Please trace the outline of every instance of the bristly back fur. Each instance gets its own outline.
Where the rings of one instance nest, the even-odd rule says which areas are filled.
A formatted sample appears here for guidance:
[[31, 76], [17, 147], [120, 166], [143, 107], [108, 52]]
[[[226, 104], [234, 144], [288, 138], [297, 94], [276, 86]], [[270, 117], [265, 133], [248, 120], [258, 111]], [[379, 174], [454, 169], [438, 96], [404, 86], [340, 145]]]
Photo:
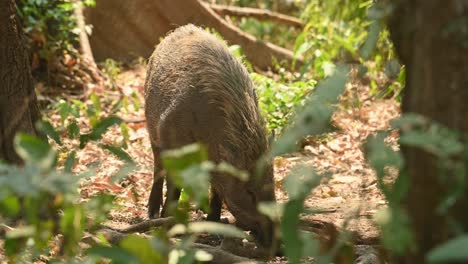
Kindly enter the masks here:
[[[147, 122], [156, 124], [162, 121], [171, 110], [187, 102], [183, 99], [196, 93], [203, 96], [207, 103], [216, 107], [219, 112], [212, 115], [223, 114], [225, 127], [220, 133], [223, 138], [213, 144], [219, 145], [220, 158], [239, 168], [253, 172], [255, 162], [267, 151], [268, 145], [264, 123], [260, 115], [256, 95], [248, 71], [229, 51], [226, 44], [211, 34], [193, 25], [187, 25], [177, 29], [166, 37], [157, 47], [150, 59], [148, 72], [153, 74], [147, 77], [145, 87], [145, 97], [153, 96], [158, 98], [157, 103], [147, 107], [147, 119], [159, 119]], [[158, 140], [156, 137], [151, 140]]]

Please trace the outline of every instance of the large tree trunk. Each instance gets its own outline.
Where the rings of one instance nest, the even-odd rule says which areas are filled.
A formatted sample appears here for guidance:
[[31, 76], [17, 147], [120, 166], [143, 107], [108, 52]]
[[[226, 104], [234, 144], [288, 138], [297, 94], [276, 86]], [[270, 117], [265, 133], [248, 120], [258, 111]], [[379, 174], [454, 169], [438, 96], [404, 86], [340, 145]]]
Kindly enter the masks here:
[[[468, 1], [450, 0], [445, 1], [435, 0], [394, 0], [395, 9], [389, 22], [390, 31], [397, 51], [407, 71], [406, 86], [403, 97], [402, 108], [403, 113], [419, 113], [460, 132], [468, 133], [468, 62], [467, 31]], [[455, 235], [455, 230], [451, 229], [450, 221], [454, 220], [461, 225], [463, 231], [468, 232], [468, 202], [467, 191], [456, 203], [452, 210], [445, 214], [439, 213], [435, 210], [447, 195], [450, 188], [455, 187], [447, 184], [450, 180], [450, 175], [440, 175], [435, 157], [419, 149], [405, 147], [403, 152], [410, 177], [410, 188], [407, 198], [406, 204], [414, 229], [415, 243], [418, 248], [416, 252], [408, 254], [405, 258], [405, 263], [425, 263], [424, 257], [431, 249]]]
[[[284, 61], [291, 63], [293, 56], [291, 51], [257, 39], [241, 30], [233, 25], [228, 23], [206, 4], [198, 0], [99, 0], [94, 8], [88, 8], [85, 13], [88, 23], [93, 24], [93, 32], [90, 38], [90, 42], [96, 59], [101, 60], [108, 58], [127, 60], [139, 56], [148, 57], [159, 42], [160, 38], [165, 36], [167, 32], [177, 27], [190, 23], [200, 26], [213, 28], [217, 31], [231, 44], [239, 44], [243, 49], [245, 55], [252, 64], [261, 69], [266, 69], [272, 67], [272, 59], [275, 58], [279, 61]], [[297, 59], [299, 65], [302, 59]]]
[[21, 161], [15, 152], [13, 146], [13, 138], [17, 132], [35, 133], [34, 124], [39, 117], [39, 113], [27, 54], [23, 40], [23, 35], [22, 28], [16, 16], [15, 0], [1, 0], [0, 3], [0, 160], [4, 160], [9, 162], [20, 163]]

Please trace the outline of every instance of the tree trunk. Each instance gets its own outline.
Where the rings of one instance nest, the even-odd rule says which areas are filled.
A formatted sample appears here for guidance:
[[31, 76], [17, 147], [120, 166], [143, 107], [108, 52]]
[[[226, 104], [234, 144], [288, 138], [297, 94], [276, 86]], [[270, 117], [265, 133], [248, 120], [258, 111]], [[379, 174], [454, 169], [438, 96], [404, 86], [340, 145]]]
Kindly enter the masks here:
[[[93, 32], [90, 37], [90, 41], [96, 60], [111, 58], [119, 60], [127, 60], [139, 56], [148, 57], [152, 52], [159, 41], [169, 31], [186, 24], [191, 23], [199, 26], [212, 28], [219, 32], [230, 44], [237, 44], [241, 46], [248, 60], [255, 66], [263, 70], [272, 67], [272, 59], [275, 58], [279, 61], [285, 61], [290, 64], [293, 59], [293, 53], [287, 49], [259, 40], [227, 22], [209, 7], [209, 5], [198, 0], [134, 0], [130, 1], [120, 0], [98, 0], [95, 8], [89, 8], [85, 10], [86, 22], [93, 25]], [[302, 58], [298, 58], [298, 66], [302, 63]]]
[[[403, 96], [402, 107], [402, 113], [417, 113], [428, 117], [450, 128], [468, 134], [468, 2], [456, 0], [394, 0], [395, 9], [389, 21], [389, 28], [398, 54], [407, 71], [406, 85]], [[407, 168], [410, 176], [410, 189], [407, 197], [406, 206], [412, 222], [417, 250], [408, 254], [404, 259], [404, 263], [425, 263], [424, 257], [431, 249], [454, 236], [456, 231], [451, 228], [450, 221], [455, 220], [461, 227], [464, 232], [468, 232], [468, 198], [465, 194], [456, 203], [448, 213], [443, 214], [436, 211], [442, 200], [453, 186], [448, 186], [446, 181], [450, 181], [450, 175], [440, 175], [435, 157], [420, 149], [405, 147], [403, 151]]]
[[22, 28], [16, 16], [15, 0], [1, 0], [0, 3], [0, 160], [16, 163], [22, 162], [14, 150], [13, 145], [13, 141], [14, 137], [17, 132], [22, 132], [35, 134], [34, 124], [39, 118], [39, 113], [27, 54], [23, 40], [23, 35]]

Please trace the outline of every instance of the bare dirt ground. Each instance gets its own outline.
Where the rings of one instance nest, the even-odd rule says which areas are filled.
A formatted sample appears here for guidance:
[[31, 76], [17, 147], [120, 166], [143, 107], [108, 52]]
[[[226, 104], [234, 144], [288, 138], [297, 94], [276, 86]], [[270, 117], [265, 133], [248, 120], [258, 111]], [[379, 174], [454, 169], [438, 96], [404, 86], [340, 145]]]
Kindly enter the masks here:
[[[399, 104], [394, 100], [372, 100], [367, 86], [355, 81], [348, 86], [340, 108], [333, 118], [337, 131], [329, 134], [326, 139], [308, 141], [304, 148], [295, 153], [275, 158], [275, 167], [276, 194], [279, 204], [288, 200], [286, 193], [282, 190], [282, 182], [294, 165], [301, 163], [311, 164], [320, 172], [332, 172], [331, 178], [313, 190], [305, 203], [306, 207], [322, 210], [326, 213], [303, 215], [304, 219], [319, 220], [335, 224], [337, 227], [356, 232], [359, 238], [366, 243], [375, 243], [378, 239], [378, 230], [372, 220], [376, 211], [385, 206], [386, 202], [376, 185], [376, 176], [365, 160], [362, 145], [368, 136], [380, 130], [388, 129], [390, 120], [399, 115]], [[103, 192], [110, 193], [116, 196], [116, 202], [120, 207], [110, 213], [108, 225], [116, 227], [122, 227], [139, 222], [147, 217], [146, 205], [151, 187], [153, 159], [146, 128], [144, 122], [128, 122], [129, 132], [128, 152], [138, 165], [138, 169], [118, 183], [113, 183], [110, 179], [122, 166], [123, 162], [94, 143], [90, 143], [77, 153], [77, 162], [72, 170], [77, 173], [86, 171], [91, 164], [98, 163], [95, 175], [83, 181], [81, 189], [81, 199], [85, 200], [94, 195]], [[131, 98], [134, 92], [143, 103], [142, 97], [145, 73], [144, 67], [139, 66], [120, 74], [116, 81], [124, 97]], [[128, 108], [119, 110], [118, 115], [128, 119], [142, 118], [144, 111], [141, 105], [129, 104]], [[102, 137], [104, 142], [112, 144], [123, 140], [119, 127], [114, 127]], [[395, 131], [387, 141], [396, 149], [398, 135]], [[77, 145], [77, 141], [69, 141], [70, 146]], [[285, 259], [276, 259], [275, 263], [285, 262]], [[59, 116], [50, 116], [51, 120], [58, 120]], [[86, 126], [86, 121], [82, 120], [82, 125]], [[357, 100], [361, 104], [353, 104]], [[99, 95], [101, 91], [95, 91]]]

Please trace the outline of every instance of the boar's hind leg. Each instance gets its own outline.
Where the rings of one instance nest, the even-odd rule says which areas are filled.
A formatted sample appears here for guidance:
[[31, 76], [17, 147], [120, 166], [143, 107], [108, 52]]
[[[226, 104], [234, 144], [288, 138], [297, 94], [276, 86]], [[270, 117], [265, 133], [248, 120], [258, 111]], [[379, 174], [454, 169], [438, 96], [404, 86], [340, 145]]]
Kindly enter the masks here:
[[170, 209], [169, 211], [170, 206], [176, 205], [179, 199], [181, 192], [181, 191], [174, 183], [170, 177], [166, 177], [166, 181], [167, 191], [166, 198], [161, 214], [163, 217], [167, 217], [170, 211]]
[[208, 222], [209, 221], [212, 221], [219, 222], [221, 213], [222, 201], [216, 190], [212, 187], [211, 188], [211, 192], [210, 207], [210, 211], [207, 217]]
[[162, 202], [163, 193], [162, 193], [164, 178], [163, 174], [163, 170], [160, 158], [160, 148], [152, 144], [152, 147], [154, 159], [154, 166], [153, 183], [151, 191], [148, 202], [148, 214], [149, 218], [156, 218], [159, 216], [159, 212]]

